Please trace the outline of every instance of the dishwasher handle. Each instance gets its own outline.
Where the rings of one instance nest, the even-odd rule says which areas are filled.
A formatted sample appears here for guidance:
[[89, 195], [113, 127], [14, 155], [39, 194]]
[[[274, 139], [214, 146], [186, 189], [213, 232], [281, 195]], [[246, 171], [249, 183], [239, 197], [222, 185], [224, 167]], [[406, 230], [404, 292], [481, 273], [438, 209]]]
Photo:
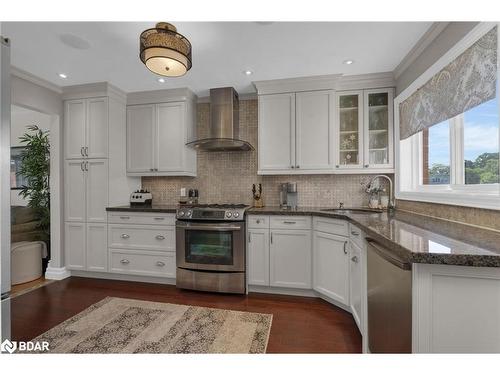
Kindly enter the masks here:
[[403, 270], [412, 270], [412, 264], [406, 260], [398, 256], [385, 248], [372, 239], [367, 237], [366, 240], [371, 248], [381, 257], [392, 264], [399, 268]]

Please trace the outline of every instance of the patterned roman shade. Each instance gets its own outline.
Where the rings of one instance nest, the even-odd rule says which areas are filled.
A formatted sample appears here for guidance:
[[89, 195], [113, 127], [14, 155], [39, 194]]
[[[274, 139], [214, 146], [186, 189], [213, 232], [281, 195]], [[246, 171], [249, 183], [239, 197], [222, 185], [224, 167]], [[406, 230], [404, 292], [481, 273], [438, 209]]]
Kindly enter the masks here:
[[497, 27], [495, 27], [482, 37], [464, 52], [434, 76], [403, 102], [399, 105], [400, 125], [400, 139], [404, 139], [442, 121], [452, 118], [496, 96], [497, 62]]

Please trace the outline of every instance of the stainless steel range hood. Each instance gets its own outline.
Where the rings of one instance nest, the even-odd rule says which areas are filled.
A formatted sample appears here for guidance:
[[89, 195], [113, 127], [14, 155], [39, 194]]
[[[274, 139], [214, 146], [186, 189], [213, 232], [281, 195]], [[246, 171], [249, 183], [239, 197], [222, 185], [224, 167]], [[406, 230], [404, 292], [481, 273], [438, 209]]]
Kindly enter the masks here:
[[254, 150], [254, 147], [246, 141], [239, 139], [239, 101], [237, 92], [231, 87], [210, 89], [210, 110], [211, 114], [210, 121], [209, 138], [200, 139], [187, 143], [188, 146], [205, 151], [245, 151]]

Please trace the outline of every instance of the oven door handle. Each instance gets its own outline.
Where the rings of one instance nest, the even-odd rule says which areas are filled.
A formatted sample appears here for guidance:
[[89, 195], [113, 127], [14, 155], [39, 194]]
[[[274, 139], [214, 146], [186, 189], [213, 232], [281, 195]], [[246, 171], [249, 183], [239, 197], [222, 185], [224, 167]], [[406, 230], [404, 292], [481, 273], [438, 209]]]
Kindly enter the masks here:
[[183, 229], [201, 230], [222, 231], [232, 231], [241, 230], [244, 228], [241, 226], [227, 226], [207, 225], [179, 225], [176, 227]]

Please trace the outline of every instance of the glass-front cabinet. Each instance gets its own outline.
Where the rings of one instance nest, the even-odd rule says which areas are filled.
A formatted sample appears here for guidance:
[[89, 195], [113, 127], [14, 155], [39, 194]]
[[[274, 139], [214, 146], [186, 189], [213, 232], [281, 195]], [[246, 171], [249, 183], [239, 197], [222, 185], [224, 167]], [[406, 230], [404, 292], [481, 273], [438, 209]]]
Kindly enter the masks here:
[[337, 94], [338, 131], [337, 142], [338, 151], [336, 169], [362, 168], [363, 164], [363, 91], [350, 92], [343, 92]]
[[336, 169], [356, 171], [360, 169], [383, 170], [393, 169], [393, 89], [378, 89], [374, 90], [366, 90], [337, 92], [337, 129], [336, 134], [337, 150]]

